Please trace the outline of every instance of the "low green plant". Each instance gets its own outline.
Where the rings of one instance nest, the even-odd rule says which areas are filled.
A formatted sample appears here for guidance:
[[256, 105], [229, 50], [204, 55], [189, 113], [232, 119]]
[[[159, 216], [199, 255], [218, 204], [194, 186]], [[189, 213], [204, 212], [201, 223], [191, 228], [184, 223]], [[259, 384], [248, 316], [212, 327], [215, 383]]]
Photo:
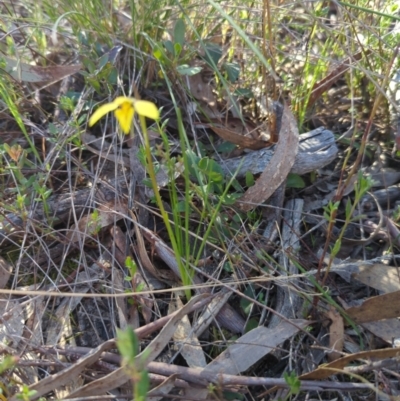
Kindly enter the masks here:
[[[339, 234], [335, 240], [330, 252], [329, 260], [322, 283], [323, 286], [328, 276], [329, 271], [334, 259], [337, 255], [341, 248], [342, 240], [349, 225], [359, 220], [361, 216], [354, 217], [354, 213], [362, 198], [373, 185], [373, 180], [368, 176], [364, 176], [363, 172], [360, 170], [358, 174], [358, 178], [354, 188], [354, 199], [352, 200], [348, 197], [345, 207], [345, 218]], [[339, 209], [340, 201], [330, 202], [324, 209], [324, 216], [328, 223], [327, 231], [328, 235], [326, 243], [325, 250], [327, 249], [327, 245], [332, 235], [333, 228], [336, 222], [336, 218]]]
[[286, 397], [287, 400], [290, 396], [299, 394], [301, 385], [301, 382], [295, 372], [293, 371], [289, 373], [288, 372], [284, 372], [283, 377], [289, 387], [289, 393]]
[[24, 384], [23, 384], [21, 392], [16, 395], [16, 397], [18, 400], [25, 401], [30, 401], [37, 393], [37, 391], [35, 390], [30, 390], [28, 385]]
[[117, 330], [117, 346], [122, 358], [122, 365], [125, 369], [128, 375], [130, 376], [133, 383], [133, 393], [134, 395], [133, 400], [138, 401], [145, 401], [147, 396], [150, 382], [149, 376], [146, 367], [146, 351], [139, 356], [139, 341], [137, 335], [131, 327], [128, 327], [124, 330]]
[[[15, 187], [9, 189], [9, 193], [16, 193], [16, 199], [14, 207], [24, 216], [26, 211], [26, 207], [30, 204], [32, 200], [42, 203], [45, 214], [49, 217], [49, 210], [47, 200], [53, 191], [46, 186], [47, 179], [47, 175], [43, 173], [32, 174], [29, 178], [26, 178], [22, 170], [26, 167], [30, 168], [34, 166], [28, 158], [28, 151], [23, 149], [20, 145], [16, 144], [11, 146], [5, 143], [0, 146], [0, 154], [2, 154], [3, 166], [4, 171], [8, 171], [15, 183]], [[9, 156], [6, 159], [5, 155]], [[11, 209], [8, 204], [8, 209]]]

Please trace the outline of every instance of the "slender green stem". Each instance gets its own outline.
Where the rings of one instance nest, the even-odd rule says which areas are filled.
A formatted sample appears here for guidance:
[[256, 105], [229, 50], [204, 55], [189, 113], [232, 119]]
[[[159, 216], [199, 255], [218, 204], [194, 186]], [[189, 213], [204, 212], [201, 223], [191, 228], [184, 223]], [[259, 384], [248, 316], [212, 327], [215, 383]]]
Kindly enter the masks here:
[[[191, 279], [183, 264], [180, 256], [179, 249], [174, 232], [171, 225], [168, 214], [164, 208], [160, 193], [158, 187], [154, 166], [152, 158], [151, 149], [146, 124], [145, 117], [139, 115], [140, 122], [144, 138], [145, 144], [145, 152], [148, 165], [148, 172], [149, 176], [153, 189], [157, 205], [158, 205], [172, 245], [181, 275], [181, 278], [184, 285], [187, 286], [191, 284]], [[190, 299], [191, 295], [190, 291], [188, 288], [185, 292], [188, 299]]]

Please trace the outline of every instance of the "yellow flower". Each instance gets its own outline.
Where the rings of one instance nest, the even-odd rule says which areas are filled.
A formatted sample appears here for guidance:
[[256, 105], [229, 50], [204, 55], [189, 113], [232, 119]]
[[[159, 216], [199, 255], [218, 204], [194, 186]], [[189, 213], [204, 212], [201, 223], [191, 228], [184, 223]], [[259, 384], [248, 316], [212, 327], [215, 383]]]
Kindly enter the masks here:
[[89, 121], [89, 127], [93, 126], [96, 122], [106, 114], [114, 110], [114, 114], [120, 125], [122, 130], [125, 134], [129, 134], [135, 110], [139, 115], [156, 120], [159, 118], [159, 111], [155, 104], [149, 101], [142, 100], [138, 100], [134, 98], [121, 96], [116, 98], [113, 102], [105, 104], [99, 107], [91, 117]]

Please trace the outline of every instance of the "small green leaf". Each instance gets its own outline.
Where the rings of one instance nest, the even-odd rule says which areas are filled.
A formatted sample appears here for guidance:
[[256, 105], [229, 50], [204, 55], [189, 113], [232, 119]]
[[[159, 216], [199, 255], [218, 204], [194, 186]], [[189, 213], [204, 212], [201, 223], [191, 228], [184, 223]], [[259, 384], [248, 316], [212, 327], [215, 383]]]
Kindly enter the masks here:
[[59, 128], [57, 126], [50, 122], [48, 126], [49, 132], [54, 136], [59, 134]]
[[174, 27], [174, 40], [175, 44], [177, 44], [181, 45], [182, 48], [185, 42], [185, 29], [186, 31], [185, 23], [183, 19], [179, 18], [176, 22], [175, 26]]
[[[242, 309], [246, 315], [249, 315], [253, 302], [252, 302], [246, 298], [241, 298], [240, 303], [240, 305]], [[254, 299], [255, 299], [255, 295], [253, 286], [252, 285], [248, 285], [245, 290], [244, 293], [247, 297]]]
[[236, 201], [243, 195], [240, 193], [232, 193], [230, 194], [226, 194], [223, 196], [221, 196], [221, 200], [224, 205], [232, 205], [236, 203]]
[[222, 56], [222, 49], [220, 46], [210, 43], [212, 44], [207, 44], [205, 47], [206, 53], [204, 57], [206, 62], [213, 68], [213, 67], [217, 65], [219, 61]]
[[238, 79], [240, 74], [240, 68], [239, 64], [235, 63], [226, 62], [223, 66], [228, 76], [228, 78], [231, 83], [235, 83]]
[[108, 83], [111, 85], [113, 85], [117, 84], [118, 80], [118, 72], [116, 68], [114, 67], [113, 67], [108, 74], [107, 78], [106, 78]]
[[153, 56], [158, 60], [159, 60], [159, 61], [163, 59], [163, 53], [160, 48], [156, 48], [153, 52]]
[[223, 399], [229, 401], [233, 400], [232, 401], [236, 400], [243, 401], [245, 400], [245, 395], [240, 393], [228, 391], [223, 391]]
[[99, 61], [98, 68], [99, 70], [103, 69], [103, 68], [108, 62], [108, 55], [107, 53], [102, 56], [101, 56]]
[[222, 153], [227, 153], [231, 152], [237, 148], [237, 145], [234, 144], [226, 141], [227, 142], [223, 142], [216, 147], [217, 152]]
[[174, 47], [173, 43], [169, 40], [167, 40], [163, 42], [164, 46], [168, 52], [174, 56], [175, 54]]
[[174, 44], [174, 49], [175, 57], [178, 57], [180, 54], [182, 50], [182, 48], [181, 44], [177, 43]]
[[291, 173], [289, 173], [287, 179], [287, 181], [286, 186], [289, 188], [305, 188], [305, 183], [303, 179], [300, 175]]
[[197, 74], [202, 71], [202, 67], [196, 66], [194, 66], [192, 67], [186, 64], [182, 64], [184, 65], [177, 66], [176, 69], [179, 74], [188, 76], [192, 76]]
[[331, 257], [333, 258], [337, 255], [340, 250], [341, 246], [341, 241], [338, 239], [337, 239], [331, 251]]
[[136, 384], [137, 388], [135, 388], [135, 392], [137, 395], [134, 400], [141, 401], [145, 401], [147, 397], [147, 393], [149, 388], [150, 381], [149, 376], [147, 370], [142, 370], [140, 373], [140, 378], [138, 382]]
[[190, 149], [189, 148], [186, 152], [188, 161], [189, 169], [189, 174], [194, 177], [196, 177], [197, 167], [200, 160], [200, 157], [194, 152]]
[[135, 358], [139, 352], [139, 345], [136, 333], [135, 334], [131, 327], [127, 327], [125, 330], [121, 330], [117, 329], [117, 346], [120, 353], [125, 363], [129, 366], [135, 363]]
[[249, 172], [246, 172], [245, 179], [246, 186], [249, 187], [253, 186], [255, 182], [254, 177], [254, 176], [251, 172], [247, 171]]
[[293, 371], [289, 374], [286, 372], [284, 372], [284, 379], [288, 385], [290, 389], [291, 394], [298, 394], [300, 390], [301, 385], [301, 381], [299, 379], [296, 375], [294, 371]]
[[219, 183], [223, 182], [223, 171], [220, 165], [214, 160], [207, 157], [205, 157], [200, 160], [198, 164], [199, 168], [207, 177], [210, 182], [215, 183]]
[[0, 365], [0, 374], [13, 367], [17, 362], [16, 357], [12, 357], [14, 356], [7, 355], [1, 360]]
[[98, 65], [98, 70], [100, 70], [107, 64], [109, 59], [108, 54], [104, 54], [99, 60]]
[[247, 88], [238, 88], [234, 91], [234, 95], [237, 96], [241, 96], [249, 99], [254, 98], [254, 92], [251, 90]]
[[179, 201], [178, 203], [174, 205], [174, 211], [176, 211], [178, 213], [182, 213], [186, 211], [186, 202], [184, 201]]
[[132, 278], [136, 274], [137, 270], [137, 265], [135, 261], [129, 256], [128, 256], [125, 261], [125, 265], [129, 271]]
[[83, 58], [82, 62], [85, 67], [89, 72], [89, 73], [93, 74], [95, 72], [96, 68], [96, 67], [93, 61], [89, 58]]
[[231, 267], [231, 262], [225, 262], [223, 266], [223, 268], [226, 272], [231, 273], [233, 272], [232, 265]]
[[258, 327], [258, 320], [254, 318], [250, 318], [245, 327], [245, 331], [244, 332], [246, 333]]

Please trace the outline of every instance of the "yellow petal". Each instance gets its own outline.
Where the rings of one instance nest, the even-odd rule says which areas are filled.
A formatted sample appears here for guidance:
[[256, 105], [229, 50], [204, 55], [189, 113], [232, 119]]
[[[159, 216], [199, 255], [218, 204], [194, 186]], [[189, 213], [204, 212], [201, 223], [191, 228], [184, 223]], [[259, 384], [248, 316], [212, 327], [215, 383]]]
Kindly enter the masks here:
[[105, 104], [99, 107], [91, 117], [89, 121], [89, 127], [93, 126], [96, 122], [106, 114], [117, 109], [118, 105], [115, 101], [114, 102]]
[[156, 120], [159, 118], [159, 111], [155, 104], [149, 101], [141, 100], [135, 100], [134, 103], [135, 111], [140, 115]]
[[134, 104], [135, 100], [135, 98], [128, 97], [124, 96], [118, 96], [120, 97], [116, 97], [112, 103], [118, 105], [116, 106], [120, 106], [125, 103], [129, 103]]
[[134, 114], [134, 109], [131, 101], [125, 99], [125, 101], [121, 103], [114, 113], [121, 127], [122, 131], [127, 135], [130, 131], [130, 127], [131, 127]]

